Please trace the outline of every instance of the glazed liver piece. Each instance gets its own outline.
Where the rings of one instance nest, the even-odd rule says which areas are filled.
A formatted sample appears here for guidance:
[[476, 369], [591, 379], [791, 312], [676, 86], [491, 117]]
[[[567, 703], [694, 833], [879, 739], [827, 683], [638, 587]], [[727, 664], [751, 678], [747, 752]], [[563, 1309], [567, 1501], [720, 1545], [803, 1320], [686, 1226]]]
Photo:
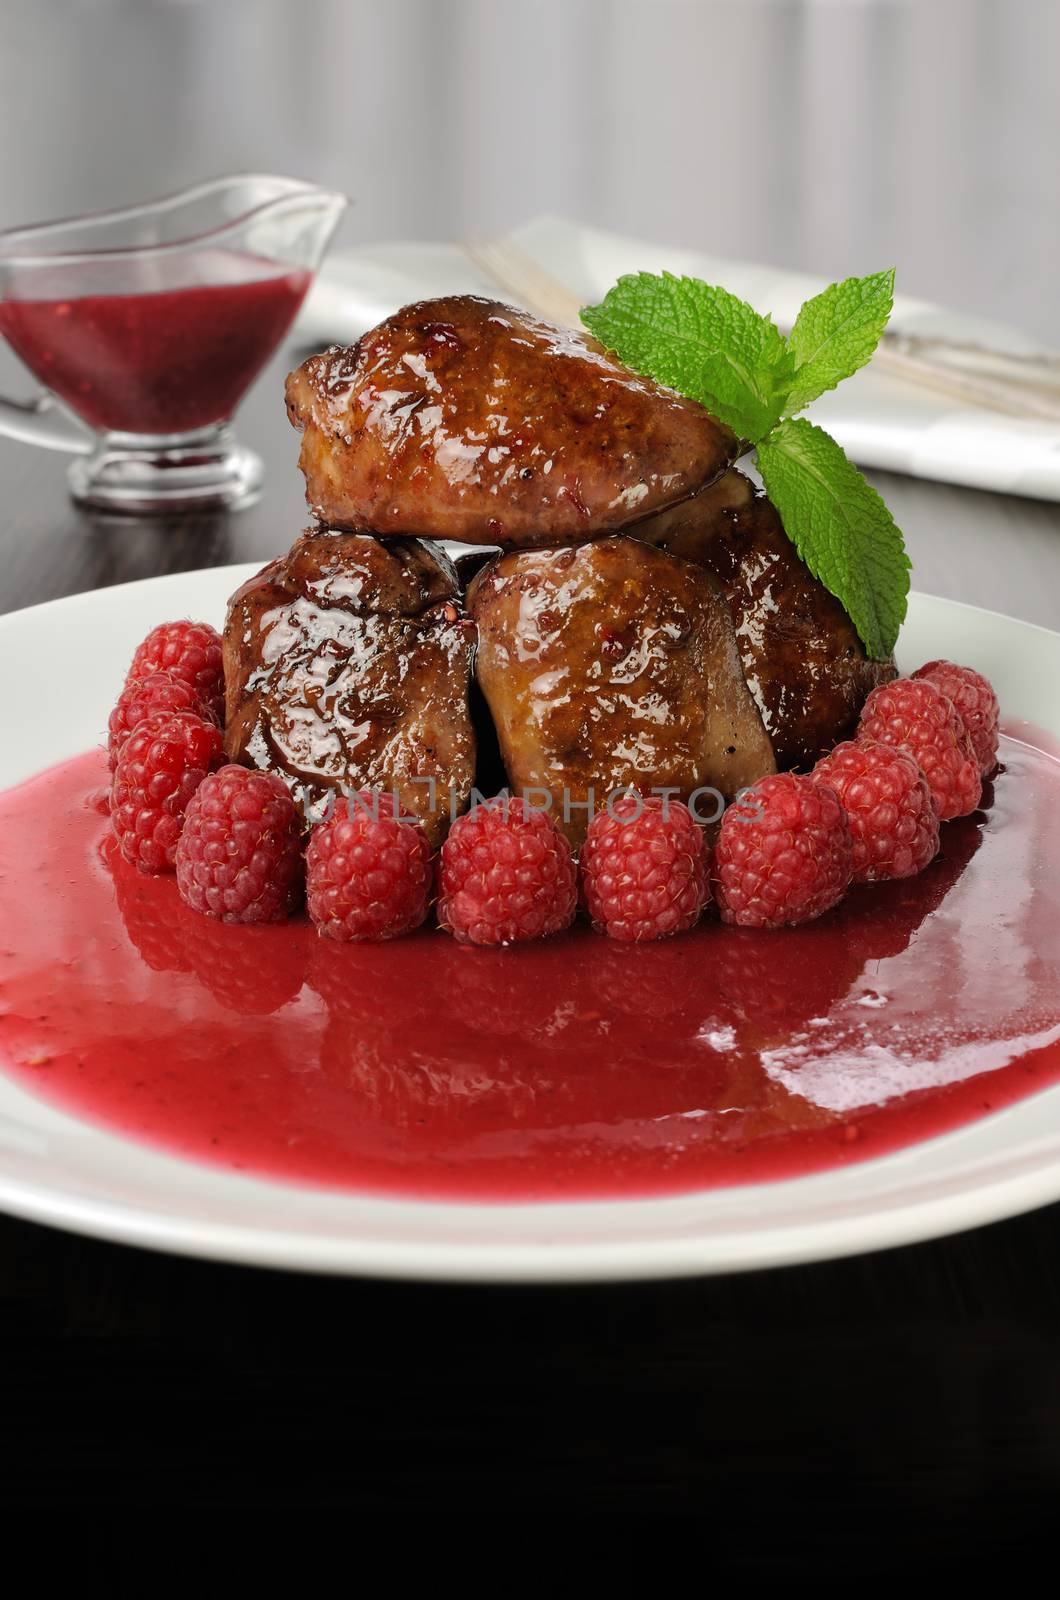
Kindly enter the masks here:
[[405, 812], [422, 819], [433, 844], [439, 844], [448, 826], [451, 789], [461, 808], [474, 782], [475, 740], [467, 705], [474, 632], [463, 613], [453, 567], [441, 551], [416, 539], [382, 543], [368, 536], [310, 529], [281, 557], [241, 587], [230, 601], [224, 639], [227, 712], [225, 746], [229, 759], [280, 773], [303, 808], [317, 806], [330, 788], [396, 788]]
[[592, 339], [488, 299], [459, 295], [407, 306], [349, 348], [333, 348], [308, 360], [286, 380], [290, 421], [304, 432], [300, 458], [311, 512], [327, 524], [388, 535], [418, 535], [521, 548], [566, 545], [609, 532], [688, 496], [718, 476], [734, 453], [734, 437], [696, 404], [626, 369]]
[[[509, 781], [516, 792], [543, 788], [553, 796], [553, 814], [576, 846], [583, 840], [588, 816], [578, 805], [592, 793], [598, 809], [619, 788], [675, 788], [683, 798], [702, 785], [717, 787], [726, 797], [774, 767], [772, 751], [743, 675], [727, 605], [715, 581], [702, 569], [628, 537], [610, 537], [575, 549], [505, 553], [473, 579], [467, 605], [480, 633], [476, 676], [491, 711]], [[561, 795], [565, 789], [575, 803], [564, 819]]]
[[849, 733], [871, 688], [896, 676], [893, 661], [871, 662], [844, 608], [809, 571], [786, 536], [775, 508], [741, 473], [732, 468], [699, 495], [628, 531], [709, 570], [717, 577], [728, 599], [747, 681], [761, 711], [780, 768], [813, 766], [818, 756]]

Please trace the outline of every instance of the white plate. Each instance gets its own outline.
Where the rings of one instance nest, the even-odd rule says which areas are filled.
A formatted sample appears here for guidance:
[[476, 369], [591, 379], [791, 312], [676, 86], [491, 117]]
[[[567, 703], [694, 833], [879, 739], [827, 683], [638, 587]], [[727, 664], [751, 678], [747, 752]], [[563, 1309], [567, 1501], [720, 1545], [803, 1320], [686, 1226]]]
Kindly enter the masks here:
[[[1060, 1087], [1050, 1089], [975, 1124], [876, 1161], [783, 1182], [620, 1202], [502, 1205], [410, 1202], [294, 1187], [220, 1172], [159, 1153], [64, 1115], [0, 1076], [0, 1206], [14, 1214], [94, 1235], [195, 1255], [306, 1270], [490, 1281], [627, 1279], [736, 1270], [819, 1259], [921, 1240], [1002, 1218], [1060, 1198]], [[137, 641], [157, 622], [188, 615], [221, 621], [227, 596], [255, 568], [248, 565], [157, 579], [77, 596], [0, 618], [0, 681], [10, 687], [4, 739], [0, 743], [0, 788], [98, 742], [109, 706]], [[1008, 717], [1025, 717], [1060, 739], [1060, 635], [948, 601], [915, 595], [899, 654], [908, 667], [938, 655], [973, 661], [994, 680]]]

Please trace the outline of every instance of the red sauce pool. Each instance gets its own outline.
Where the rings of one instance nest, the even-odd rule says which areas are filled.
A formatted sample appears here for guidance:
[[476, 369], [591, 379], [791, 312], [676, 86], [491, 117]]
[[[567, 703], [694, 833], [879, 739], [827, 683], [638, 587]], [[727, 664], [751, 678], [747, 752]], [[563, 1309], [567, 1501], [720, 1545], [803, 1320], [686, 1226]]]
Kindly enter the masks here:
[[837, 912], [806, 928], [769, 933], [729, 930], [712, 920], [690, 936], [653, 946], [621, 947], [585, 930], [511, 951], [466, 950], [436, 931], [377, 947], [342, 947], [317, 937], [306, 923], [263, 929], [225, 927], [183, 909], [172, 878], [143, 878], [114, 856], [105, 819], [93, 803], [106, 774], [102, 755], [92, 752], [0, 796], [0, 1064], [20, 1084], [71, 1113], [196, 1160], [299, 1183], [418, 1196], [515, 1200], [663, 1193], [795, 1175], [878, 1156], [987, 1114], [1060, 1079], [1060, 761], [1026, 743], [1005, 739], [1003, 772], [988, 811], [943, 827], [944, 855], [916, 880], [855, 890]]
[[312, 279], [309, 271], [291, 270], [252, 256], [215, 250], [192, 255], [160, 256], [59, 267], [38, 266], [14, 273], [0, 306], [0, 331], [34, 374], [92, 428], [146, 434], [184, 433], [227, 419], [292, 323]]

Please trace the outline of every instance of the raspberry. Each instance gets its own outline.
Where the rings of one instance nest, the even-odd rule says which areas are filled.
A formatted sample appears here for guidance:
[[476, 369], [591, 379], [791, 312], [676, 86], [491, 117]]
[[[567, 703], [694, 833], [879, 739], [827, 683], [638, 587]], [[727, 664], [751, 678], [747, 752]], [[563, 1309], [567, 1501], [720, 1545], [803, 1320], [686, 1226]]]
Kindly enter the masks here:
[[217, 722], [213, 709], [197, 690], [170, 671], [153, 672], [145, 678], [129, 678], [109, 718], [108, 729], [109, 766], [113, 772], [123, 744], [129, 733], [148, 715], [160, 712], [191, 711], [208, 721]]
[[840, 902], [853, 876], [852, 833], [845, 813], [833, 791], [807, 777], [788, 772], [761, 779], [724, 813], [715, 854], [715, 894], [723, 921], [745, 927], [777, 927], [810, 921]]
[[186, 621], [177, 621], [158, 625], [147, 635], [135, 652], [127, 676], [127, 683], [136, 678], [145, 678], [158, 671], [168, 671], [192, 687], [209, 706], [220, 726], [224, 722], [224, 685], [221, 637], [211, 625]]
[[255, 923], [284, 921], [297, 906], [301, 897], [303, 871], [300, 818], [289, 790], [278, 776], [229, 764], [204, 779], [188, 805], [175, 859], [178, 888], [182, 899], [193, 909], [227, 922]]
[[572, 923], [577, 905], [577, 873], [568, 842], [546, 813], [529, 808], [521, 798], [503, 796], [479, 805], [456, 820], [442, 849], [439, 874], [439, 923], [459, 940], [480, 945], [503, 944], [537, 939], [562, 931]]
[[112, 784], [111, 819], [123, 856], [146, 872], [172, 870], [186, 808], [204, 777], [222, 763], [222, 740], [219, 728], [191, 712], [157, 713], [143, 720], [127, 737], [117, 763]]
[[581, 855], [580, 867], [586, 903], [594, 927], [613, 938], [633, 942], [659, 939], [688, 930], [698, 921], [702, 908], [709, 898], [708, 854], [704, 838], [686, 806], [674, 800], [628, 794], [617, 799], [592, 819]]
[[914, 680], [926, 679], [932, 682], [953, 702], [967, 729], [983, 776], [988, 775], [997, 766], [1000, 709], [997, 697], [989, 681], [974, 669], [943, 660], [928, 662], [912, 675]]
[[910, 754], [882, 743], [867, 740], [841, 743], [815, 766], [812, 777], [834, 791], [846, 811], [853, 839], [854, 882], [867, 882], [910, 877], [921, 871], [935, 856], [939, 847], [939, 822], [929, 784]]
[[870, 693], [863, 708], [855, 738], [889, 744], [911, 754], [926, 778], [942, 822], [975, 810], [982, 798], [979, 765], [968, 733], [952, 701], [931, 680], [905, 678], [879, 686]]
[[429, 842], [419, 824], [400, 819], [392, 795], [364, 790], [346, 800], [338, 799], [334, 816], [312, 829], [306, 857], [308, 911], [320, 932], [341, 941], [385, 940], [397, 937], [418, 928], [427, 917], [432, 891], [432, 860]]

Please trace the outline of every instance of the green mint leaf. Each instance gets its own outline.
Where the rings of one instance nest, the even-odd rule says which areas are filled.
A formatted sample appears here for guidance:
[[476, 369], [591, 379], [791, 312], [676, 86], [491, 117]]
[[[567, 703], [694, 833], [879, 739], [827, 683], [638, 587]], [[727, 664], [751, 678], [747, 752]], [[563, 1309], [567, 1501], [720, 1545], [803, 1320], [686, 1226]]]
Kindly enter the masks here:
[[830, 435], [804, 419], [783, 420], [757, 448], [758, 466], [767, 492], [776, 507], [785, 530], [807, 567], [846, 608], [871, 659], [886, 659], [891, 655], [907, 608], [910, 564], [901, 534], [884, 503]]
[[802, 306], [787, 342], [797, 365], [784, 413], [793, 414], [863, 366], [874, 352], [889, 317], [893, 303], [894, 269], [861, 278], [852, 278], [834, 284]]
[[599, 305], [581, 310], [584, 325], [627, 365], [697, 401], [743, 440], [756, 444], [780, 418], [794, 373], [794, 358], [772, 320], [727, 291], [690, 278], [643, 273], [621, 277]]

